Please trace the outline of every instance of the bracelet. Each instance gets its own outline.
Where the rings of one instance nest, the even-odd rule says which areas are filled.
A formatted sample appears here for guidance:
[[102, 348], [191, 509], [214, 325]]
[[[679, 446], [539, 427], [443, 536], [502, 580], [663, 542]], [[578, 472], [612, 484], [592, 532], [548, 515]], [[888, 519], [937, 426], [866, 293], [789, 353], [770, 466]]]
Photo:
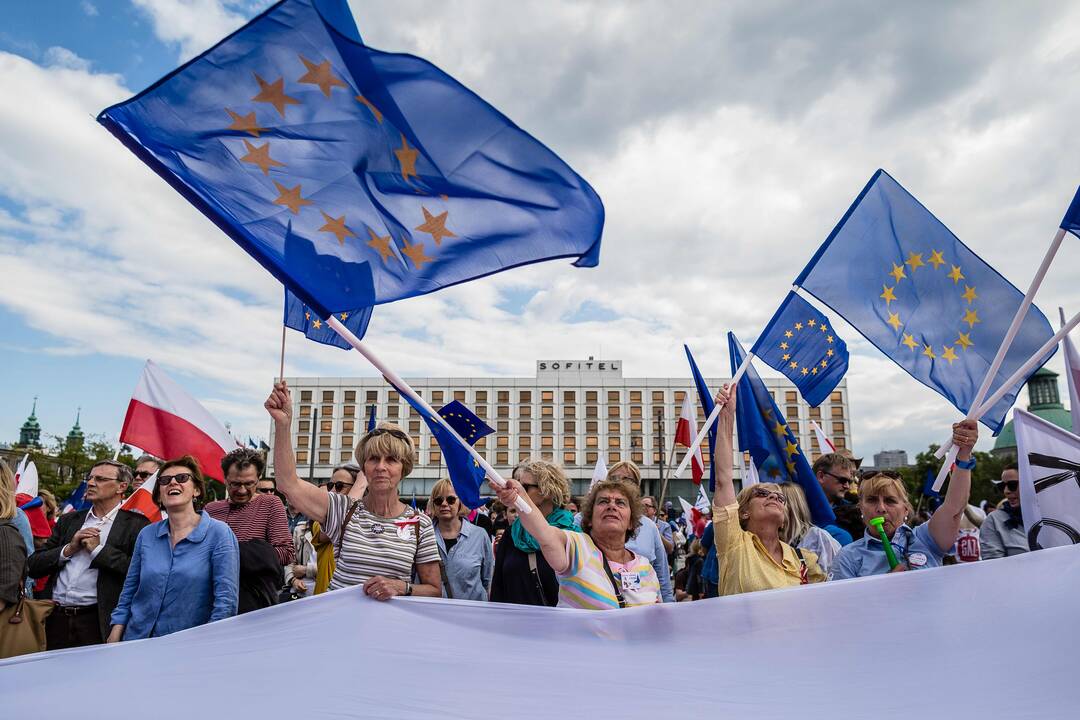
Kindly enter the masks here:
[[413, 591], [413, 587], [411, 583], [407, 582], [405, 584], [405, 591], [404, 595], [407, 596], [411, 596]]
[[966, 461], [958, 460], [960, 459], [955, 460], [955, 466], [960, 469], [968, 470], [970, 471], [975, 469], [976, 465], [976, 461], [973, 456], [970, 460]]

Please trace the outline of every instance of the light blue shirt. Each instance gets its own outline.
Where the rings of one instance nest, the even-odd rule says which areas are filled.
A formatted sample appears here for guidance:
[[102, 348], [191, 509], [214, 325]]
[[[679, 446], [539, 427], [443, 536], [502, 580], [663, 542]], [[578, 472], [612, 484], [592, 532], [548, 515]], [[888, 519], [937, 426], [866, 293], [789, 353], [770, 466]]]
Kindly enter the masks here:
[[[868, 529], [863, 537], [843, 547], [835, 558], [829, 576], [830, 580], [846, 579], [888, 573], [889, 567], [883, 544], [879, 538], [874, 537]], [[930, 534], [928, 523], [923, 523], [913, 530], [905, 524], [898, 528], [891, 542], [898, 560], [914, 570], [941, 566], [945, 551], [939, 548]]]
[[[448, 553], [443, 539], [436, 526], [435, 536], [440, 555], [443, 560], [448, 580], [454, 599], [486, 601], [492, 578], [494, 558], [490, 536], [484, 530], [462, 518], [460, 531], [457, 540]], [[442, 588], [443, 598], [447, 592]]]
[[626, 543], [626, 547], [635, 553], [646, 558], [651, 564], [657, 575], [660, 585], [663, 602], [674, 602], [674, 598], [667, 555], [661, 539], [660, 532], [655, 522], [642, 515], [635, 533], [630, 541]]
[[198, 525], [173, 548], [170, 541], [168, 519], [148, 525], [139, 534], [119, 602], [111, 617], [111, 625], [126, 625], [124, 640], [161, 636], [236, 615], [238, 604], [239, 555], [238, 540], [228, 525], [212, 518], [204, 510]]
[[[18, 529], [26, 547], [28, 557], [35, 552], [35, 548], [33, 536], [29, 520], [24, 511], [16, 507], [15, 514], [11, 520], [12, 524]], [[25, 584], [25, 588], [27, 597], [32, 597], [34, 583], [34, 579], [27, 577]]]

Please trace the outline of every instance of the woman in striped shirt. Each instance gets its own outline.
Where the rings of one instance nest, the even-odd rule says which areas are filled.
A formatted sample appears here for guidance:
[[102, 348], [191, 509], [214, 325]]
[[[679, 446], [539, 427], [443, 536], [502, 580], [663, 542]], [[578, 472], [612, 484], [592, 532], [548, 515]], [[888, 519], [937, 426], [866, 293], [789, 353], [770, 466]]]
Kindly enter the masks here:
[[[367, 493], [362, 500], [352, 500], [346, 495], [330, 493], [298, 478], [290, 435], [292, 400], [286, 383], [277, 383], [265, 404], [275, 426], [274, 462], [278, 490], [284, 494], [294, 510], [317, 522], [335, 545], [336, 567], [329, 589], [363, 584], [365, 594], [378, 600], [386, 600], [398, 595], [441, 596], [438, 550], [431, 518], [415, 511], [399, 499], [398, 490], [401, 479], [410, 473], [416, 460], [411, 438], [397, 426], [385, 423], [362, 436], [354, 452], [368, 483]], [[420, 582], [411, 583], [414, 571]]]
[[649, 561], [628, 549], [625, 545], [633, 536], [643, 512], [640, 496], [635, 486], [616, 480], [601, 480], [591, 488], [582, 505], [582, 534], [550, 526], [517, 480], [509, 480], [504, 488], [496, 490], [501, 501], [509, 507], [521, 496], [533, 507], [534, 512], [519, 515], [519, 520], [538, 542], [545, 559], [555, 572], [559, 581], [559, 607], [599, 610], [606, 610], [656, 604], [661, 600], [659, 580]]

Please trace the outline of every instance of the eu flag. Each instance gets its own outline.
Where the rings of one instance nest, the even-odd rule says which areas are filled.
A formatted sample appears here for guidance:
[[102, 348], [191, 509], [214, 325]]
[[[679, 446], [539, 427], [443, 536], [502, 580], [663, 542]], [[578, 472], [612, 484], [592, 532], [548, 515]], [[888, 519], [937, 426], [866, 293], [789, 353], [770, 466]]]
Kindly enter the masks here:
[[[922, 383], [940, 393], [960, 410], [967, 413], [1024, 295], [973, 252], [885, 171], [877, 171], [795, 282], [840, 314], [886, 355]], [[989, 390], [993, 392], [1055, 333], [1045, 316], [1032, 304]], [[981, 420], [996, 433], [1000, 431], [1024, 379], [1004, 396]]]
[[463, 445], [448, 431], [447, 426], [451, 426], [468, 445], [495, 431], [463, 404], [455, 400], [439, 409], [438, 416], [432, 416], [402, 391], [402, 396], [424, 420], [441, 451], [451, 481], [462, 503], [471, 509], [481, 504], [479, 489], [485, 480], [485, 471], [472, 457], [467, 448]]
[[848, 354], [845, 342], [840, 338], [829, 320], [806, 301], [793, 292], [789, 293], [751, 350], [756, 356], [791, 380], [797, 387], [808, 404], [815, 407], [825, 400], [847, 372]]
[[[751, 364], [739, 382], [737, 389], [736, 420], [740, 452], [748, 452], [762, 482], [796, 482], [805, 493], [814, 524], [821, 527], [834, 522], [835, 517], [826, 497], [806, 457], [800, 449], [796, 434], [790, 429], [775, 403], [772, 396]], [[728, 332], [731, 368], [733, 375], [745, 357], [745, 352], [734, 334]]]
[[[697, 366], [694, 358], [688, 346], [684, 344], [684, 347], [694, 380], [695, 385], [703, 411], [706, 417], [710, 416], [714, 408], [713, 397], [706, 383]], [[709, 492], [715, 492], [715, 462], [716, 422], [710, 426], [708, 435], [709, 451]]]
[[101, 112], [99, 121], [296, 295], [319, 318], [426, 293], [506, 269], [554, 258], [572, 258], [577, 266], [597, 265], [604, 212], [595, 191], [555, 154], [467, 88], [422, 58], [370, 49], [360, 39], [345, 0], [284, 0], [133, 98]]
[[[352, 350], [351, 346], [321, 318], [286, 287], [284, 305], [284, 326], [300, 331], [309, 339], [346, 350]], [[351, 311], [341, 311], [334, 314], [358, 338], [362, 338], [366, 332], [371, 316], [373, 308], [369, 306]]]
[[376, 407], [373, 403], [369, 408], [369, 416], [367, 422], [367, 431], [370, 432], [376, 428]]

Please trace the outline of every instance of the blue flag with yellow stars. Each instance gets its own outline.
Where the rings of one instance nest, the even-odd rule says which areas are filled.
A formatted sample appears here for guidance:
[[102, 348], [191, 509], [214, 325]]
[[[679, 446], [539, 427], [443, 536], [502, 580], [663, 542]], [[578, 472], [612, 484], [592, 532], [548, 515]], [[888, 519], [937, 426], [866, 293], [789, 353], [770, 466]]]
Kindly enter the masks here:
[[473, 458], [469, 452], [447, 429], [448, 424], [470, 445], [474, 445], [477, 440], [495, 431], [458, 400], [452, 401], [438, 410], [438, 417], [432, 417], [412, 400], [408, 394], [402, 392], [401, 395], [425, 421], [442, 454], [449, 477], [462, 503], [471, 509], [480, 506], [480, 489], [486, 477], [485, 471]]
[[[961, 411], [967, 413], [1024, 295], [971, 250], [885, 171], [877, 171], [795, 282], [837, 312], [885, 354], [915, 378], [942, 395]], [[990, 388], [992, 393], [1054, 334], [1048, 319], [1032, 304]], [[981, 419], [996, 435], [1026, 378], [1017, 384]]]
[[758, 339], [751, 352], [763, 361], [790, 379], [797, 387], [808, 404], [815, 407], [825, 400], [847, 372], [848, 356], [846, 344], [837, 334], [827, 318], [794, 292], [790, 292]]
[[[834, 523], [835, 516], [806, 456], [801, 452], [796, 433], [792, 432], [769, 392], [751, 364], [738, 384], [737, 393], [736, 417], [739, 453], [749, 453], [757, 469], [760, 481], [773, 483], [796, 482], [805, 494], [814, 524], [820, 527]], [[745, 357], [745, 352], [734, 334], [729, 332], [728, 336], [731, 367], [733, 375]]]
[[376, 407], [373, 403], [369, 408], [369, 415], [367, 423], [367, 431], [369, 432], [375, 429], [377, 424], [376, 421]]
[[[715, 403], [707, 385], [699, 370], [694, 358], [688, 346], [683, 344], [694, 380], [695, 386], [704, 413], [707, 418], [713, 411]], [[716, 438], [716, 422], [710, 426], [708, 435], [709, 457], [709, 492], [715, 492], [715, 470], [714, 453]]]
[[[286, 327], [300, 331], [309, 339], [346, 350], [352, 350], [351, 346], [321, 318], [296, 296], [286, 288], [284, 306], [284, 323]], [[373, 310], [370, 306], [351, 311], [341, 311], [334, 314], [357, 338], [362, 338], [366, 332]]]
[[319, 318], [426, 293], [517, 266], [555, 258], [571, 258], [577, 266], [597, 266], [604, 215], [602, 202], [590, 186], [555, 154], [467, 88], [425, 60], [410, 55], [381, 52], [363, 45], [345, 0], [284, 0], [133, 98], [103, 111], [97, 120], [293, 292]]

